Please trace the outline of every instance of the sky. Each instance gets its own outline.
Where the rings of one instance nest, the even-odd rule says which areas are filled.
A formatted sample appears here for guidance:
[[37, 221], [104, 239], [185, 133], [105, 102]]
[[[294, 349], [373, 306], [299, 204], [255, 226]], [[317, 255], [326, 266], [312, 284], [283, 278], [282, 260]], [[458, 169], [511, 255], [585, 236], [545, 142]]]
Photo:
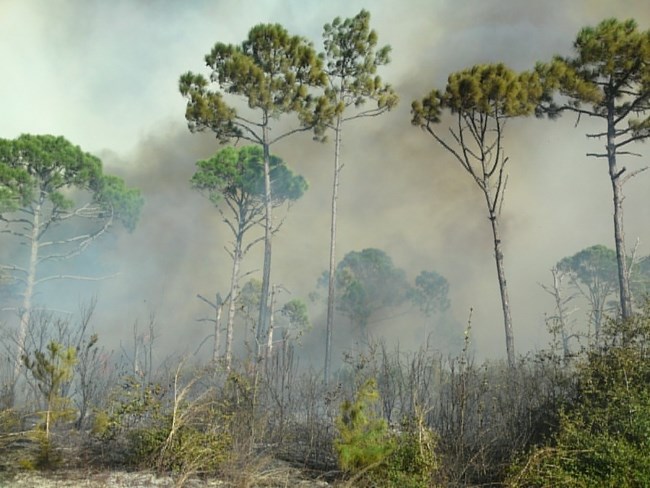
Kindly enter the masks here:
[[[436, 270], [449, 280], [452, 314], [462, 324], [471, 316], [473, 343], [480, 358], [502, 358], [505, 352], [502, 319], [489, 225], [481, 196], [460, 167], [427, 134], [410, 125], [410, 103], [443, 86], [449, 74], [475, 64], [502, 61], [517, 70], [526, 70], [556, 54], [569, 55], [578, 29], [609, 17], [634, 18], [642, 29], [650, 29], [650, 8], [645, 0], [438, 0], [370, 1], [346, 0], [195, 0], [187, 3], [169, 0], [0, 0], [0, 56], [4, 73], [0, 80], [0, 138], [12, 139], [23, 133], [60, 135], [103, 160], [106, 172], [117, 174], [141, 190], [146, 202], [138, 227], [132, 234], [119, 230], [90, 250], [85, 262], [119, 274], [110, 280], [81, 286], [61, 285], [37, 296], [46, 305], [70, 307], [97, 295], [95, 326], [113, 348], [130, 342], [134, 326], [155, 318], [159, 354], [192, 352], [211, 329], [199, 319], [212, 313], [195, 295], [227, 294], [230, 266], [225, 250], [231, 239], [211, 203], [188, 187], [196, 160], [210, 157], [220, 146], [210, 134], [190, 134], [184, 118], [185, 101], [178, 92], [178, 77], [188, 70], [208, 75], [202, 60], [216, 42], [241, 43], [254, 24], [281, 23], [289, 32], [307, 37], [320, 50], [323, 24], [368, 9], [380, 43], [392, 45], [391, 62], [378, 73], [400, 94], [400, 106], [389, 114], [349, 125], [343, 136], [343, 170], [340, 190], [338, 255], [371, 247], [384, 249], [412, 280], [422, 270]], [[584, 138], [592, 123], [566, 117], [558, 121], [531, 119], [510, 121], [506, 136], [510, 175], [502, 217], [503, 241], [517, 352], [522, 353], [546, 345], [545, 314], [552, 313], [552, 302], [539, 285], [550, 281], [550, 268], [560, 259], [596, 243], [613, 247], [611, 188], [605, 163], [584, 156], [599, 145]], [[273, 282], [281, 284], [295, 297], [306, 297], [327, 265], [333, 143], [314, 143], [308, 135], [297, 135], [279, 144], [272, 150], [311, 182], [309, 191], [294, 205], [274, 243]], [[650, 174], [641, 174], [626, 185], [625, 220], [627, 243], [641, 255], [650, 254], [650, 229], [647, 225]], [[372, 332], [390, 342], [415, 347], [421, 334], [414, 319], [377, 320]], [[324, 328], [321, 312], [313, 310], [313, 328], [304, 346], [318, 352]], [[244, 271], [261, 274], [260, 249], [247, 257]], [[648, 148], [640, 146], [643, 157], [626, 163], [637, 168], [648, 162]], [[335, 354], [342, 351], [344, 334], [335, 332]]]

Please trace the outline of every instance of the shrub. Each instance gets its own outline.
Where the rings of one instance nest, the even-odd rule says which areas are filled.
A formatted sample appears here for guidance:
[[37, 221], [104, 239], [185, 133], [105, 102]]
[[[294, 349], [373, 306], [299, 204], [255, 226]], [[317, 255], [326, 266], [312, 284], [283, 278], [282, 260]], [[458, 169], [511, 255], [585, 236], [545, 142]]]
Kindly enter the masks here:
[[368, 470], [380, 464], [393, 449], [392, 443], [389, 438], [387, 424], [372, 409], [379, 397], [375, 380], [370, 378], [359, 390], [353, 402], [345, 401], [341, 407], [341, 413], [336, 422], [339, 434], [339, 438], [334, 442], [340, 467], [345, 471], [353, 474]]
[[644, 314], [625, 322], [612, 322], [602, 329], [602, 344], [590, 351], [578, 371], [580, 398], [562, 413], [559, 431], [548, 445], [538, 447], [515, 466], [509, 482], [511, 486], [614, 486], [619, 487], [650, 486], [650, 464], [647, 459], [650, 448], [650, 335], [650, 314], [647, 309]]
[[387, 458], [382, 468], [378, 470], [377, 480], [380, 486], [398, 486], [402, 488], [427, 488], [433, 486], [433, 478], [440, 469], [439, 459], [436, 452], [437, 438], [434, 432], [424, 425], [423, 416], [419, 413], [416, 417], [408, 419], [402, 422], [401, 431], [393, 436], [394, 449]]
[[432, 478], [439, 468], [436, 452], [436, 436], [424, 423], [423, 415], [419, 414], [415, 417], [403, 421], [399, 432], [390, 432], [384, 419], [380, 418], [374, 408], [379, 399], [376, 382], [370, 378], [359, 390], [353, 402], [347, 401], [342, 404], [340, 416], [336, 419], [339, 435], [335, 442], [340, 467], [349, 474], [357, 484], [364, 481], [373, 486], [382, 487], [424, 488], [432, 486]]

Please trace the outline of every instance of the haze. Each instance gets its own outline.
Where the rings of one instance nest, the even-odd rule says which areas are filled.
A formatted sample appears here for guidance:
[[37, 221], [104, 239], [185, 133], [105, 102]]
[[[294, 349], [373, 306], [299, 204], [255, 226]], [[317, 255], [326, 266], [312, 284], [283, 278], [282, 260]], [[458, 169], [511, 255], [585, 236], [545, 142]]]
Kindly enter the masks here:
[[[478, 63], [501, 61], [521, 71], [556, 54], [568, 54], [578, 30], [608, 17], [634, 18], [643, 30], [650, 28], [650, 11], [646, 0], [500, 1], [409, 0], [401, 2], [239, 0], [219, 1], [65, 1], [5, 0], [0, 3], [0, 56], [2, 60], [0, 138], [14, 138], [23, 133], [62, 135], [85, 150], [102, 157], [107, 170], [141, 188], [146, 201], [140, 224], [132, 235], [121, 231], [90, 250], [84, 265], [121, 273], [114, 279], [90, 285], [59, 285], [39, 295], [41, 302], [57, 308], [73, 308], [96, 293], [99, 303], [94, 325], [109, 344], [129, 340], [134, 321], [145, 322], [155, 313], [160, 354], [194, 351], [211, 327], [196, 320], [212, 313], [195, 295], [227, 294], [230, 266], [223, 248], [231, 239], [211, 204], [188, 187], [196, 160], [210, 156], [219, 147], [211, 134], [189, 134], [184, 117], [185, 102], [176, 88], [180, 74], [188, 70], [205, 73], [203, 58], [216, 42], [240, 43], [255, 23], [278, 22], [292, 33], [308, 37], [320, 50], [322, 26], [336, 16], [351, 17], [366, 7], [381, 44], [392, 45], [392, 63], [379, 73], [400, 95], [401, 105], [390, 114], [349, 125], [344, 134], [342, 183], [340, 193], [338, 255], [372, 246], [384, 250], [413, 278], [422, 270], [436, 270], [450, 280], [452, 309], [457, 321], [466, 322], [471, 307], [475, 349], [481, 357], [504, 357], [503, 327], [489, 226], [481, 197], [465, 174], [430, 137], [410, 125], [410, 103], [435, 87], [443, 87], [449, 73]], [[543, 314], [552, 312], [552, 301], [537, 284], [549, 282], [551, 266], [562, 258], [598, 242], [613, 247], [611, 188], [604, 161], [586, 158], [584, 153], [599, 146], [585, 138], [589, 120], [574, 128], [574, 117], [555, 122], [533, 119], [511, 122], [506, 137], [510, 175], [503, 215], [503, 236], [517, 352], [522, 353], [547, 343]], [[295, 297], [306, 297], [327, 265], [333, 146], [317, 144], [307, 135], [289, 139], [272, 150], [310, 181], [310, 190], [294, 206], [274, 243], [273, 281], [284, 285]], [[650, 255], [650, 229], [647, 224], [650, 175], [643, 173], [626, 185], [625, 220], [628, 247], [639, 238], [638, 255]], [[375, 334], [415, 345], [419, 325], [394, 319], [375, 324]], [[316, 309], [309, 344], [320, 348], [325, 321]], [[251, 253], [244, 264], [245, 271], [262, 269], [260, 254]], [[639, 147], [644, 156], [625, 162], [630, 168], [649, 164], [647, 147]]]

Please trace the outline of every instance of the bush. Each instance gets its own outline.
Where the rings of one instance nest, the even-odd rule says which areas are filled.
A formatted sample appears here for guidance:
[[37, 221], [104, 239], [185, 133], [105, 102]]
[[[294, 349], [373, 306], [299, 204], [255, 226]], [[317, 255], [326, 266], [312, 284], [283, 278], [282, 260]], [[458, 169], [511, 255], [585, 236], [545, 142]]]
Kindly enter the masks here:
[[390, 432], [384, 419], [380, 418], [374, 409], [379, 397], [375, 380], [370, 378], [359, 390], [353, 402], [345, 401], [341, 408], [341, 413], [337, 420], [339, 436], [335, 443], [340, 467], [349, 474], [358, 484], [365, 482], [373, 486], [382, 487], [424, 488], [432, 486], [432, 478], [439, 468], [436, 452], [436, 437], [432, 431], [424, 425], [423, 415], [403, 421], [400, 432]]
[[394, 448], [386, 460], [382, 468], [378, 470], [377, 480], [380, 486], [408, 488], [427, 488], [433, 486], [433, 478], [440, 469], [440, 463], [436, 452], [437, 444], [437, 435], [424, 425], [422, 414], [402, 422], [401, 432], [393, 435], [393, 442]]
[[354, 474], [366, 471], [380, 464], [393, 449], [386, 422], [377, 415], [372, 409], [379, 397], [375, 380], [371, 378], [359, 390], [353, 402], [345, 401], [341, 407], [341, 413], [336, 422], [340, 437], [334, 442], [340, 467], [345, 471]]
[[626, 322], [612, 322], [602, 330], [602, 344], [590, 351], [578, 370], [579, 388], [579, 400], [562, 412], [559, 431], [547, 445], [536, 448], [513, 468], [509, 486], [614, 486], [619, 487], [650, 486], [650, 464], [647, 459], [650, 448], [650, 324], [650, 314], [647, 309], [645, 314]]

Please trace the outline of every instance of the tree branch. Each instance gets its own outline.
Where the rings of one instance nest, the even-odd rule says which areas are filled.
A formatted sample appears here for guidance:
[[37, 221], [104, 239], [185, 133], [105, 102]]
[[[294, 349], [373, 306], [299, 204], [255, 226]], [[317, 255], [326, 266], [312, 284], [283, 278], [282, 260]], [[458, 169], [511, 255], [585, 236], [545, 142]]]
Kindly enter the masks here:
[[102, 281], [108, 279], [113, 278], [119, 275], [121, 273], [114, 273], [116, 274], [100, 277], [91, 277], [80, 275], [53, 275], [36, 280], [34, 283], [36, 285], [49, 281], [63, 279], [68, 279], [82, 281]]
[[621, 184], [624, 184], [633, 177], [647, 170], [648, 169], [647, 165], [646, 167], [641, 168], [631, 172], [624, 177], [621, 181]]

